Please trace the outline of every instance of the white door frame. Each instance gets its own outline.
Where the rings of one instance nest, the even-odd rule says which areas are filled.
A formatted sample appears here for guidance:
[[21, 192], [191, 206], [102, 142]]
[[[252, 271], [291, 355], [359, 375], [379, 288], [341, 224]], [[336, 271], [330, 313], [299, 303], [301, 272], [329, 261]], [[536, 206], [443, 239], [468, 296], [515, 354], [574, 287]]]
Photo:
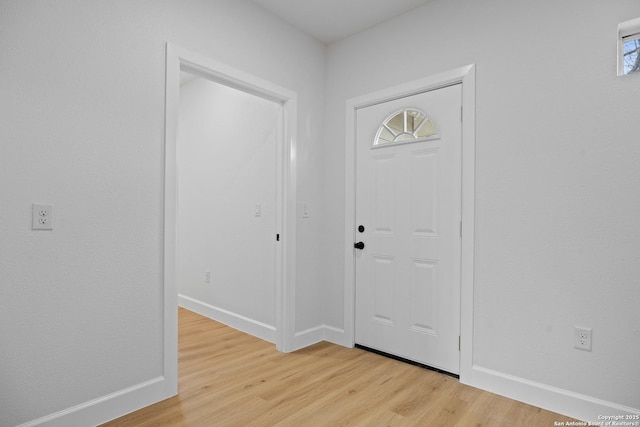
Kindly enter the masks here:
[[166, 49], [165, 113], [164, 212], [164, 348], [164, 375], [169, 396], [177, 393], [177, 308], [178, 304], [176, 276], [177, 272], [177, 176], [176, 142], [179, 117], [179, 102], [180, 72], [185, 71], [216, 82], [280, 103], [283, 111], [282, 136], [277, 143], [277, 195], [276, 232], [281, 236], [276, 248], [276, 348], [281, 351], [290, 351], [294, 335], [294, 292], [296, 256], [296, 172], [297, 94], [289, 90], [196, 53], [190, 52], [167, 42]]
[[356, 228], [355, 208], [356, 176], [356, 110], [361, 108], [435, 89], [458, 83], [462, 83], [462, 103], [463, 111], [462, 134], [462, 217], [460, 319], [461, 330], [460, 381], [464, 383], [471, 378], [472, 371], [473, 317], [474, 249], [475, 158], [475, 65], [469, 65], [347, 100], [346, 107], [345, 170], [345, 226], [344, 333], [346, 344], [353, 346], [355, 342], [355, 259], [353, 246]]

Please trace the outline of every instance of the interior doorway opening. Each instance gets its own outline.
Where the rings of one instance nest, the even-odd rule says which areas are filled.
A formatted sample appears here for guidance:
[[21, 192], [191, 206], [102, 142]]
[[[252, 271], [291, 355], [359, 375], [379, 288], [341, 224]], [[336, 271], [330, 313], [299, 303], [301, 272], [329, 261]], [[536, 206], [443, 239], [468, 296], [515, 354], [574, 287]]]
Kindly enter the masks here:
[[270, 342], [276, 343], [276, 256], [282, 211], [277, 202], [279, 198], [276, 173], [277, 153], [283, 136], [282, 103], [182, 71], [180, 78], [180, 115], [177, 135], [178, 231], [177, 258], [178, 302], [180, 306]]
[[[294, 292], [296, 256], [296, 172], [297, 96], [294, 92], [199, 54], [188, 51], [168, 43], [166, 53], [164, 167], [164, 230], [163, 241], [164, 257], [163, 286], [164, 292], [163, 325], [163, 396], [177, 395], [178, 301], [178, 226], [179, 222], [178, 143], [178, 134], [180, 110], [180, 77], [183, 72], [250, 94], [280, 105], [280, 134], [276, 140], [275, 157], [275, 224], [276, 236], [272, 236], [276, 244], [273, 267], [275, 280], [274, 289], [274, 320], [272, 340], [280, 351], [291, 351], [294, 338]], [[254, 201], [252, 211], [255, 215], [256, 206]], [[242, 268], [252, 268], [248, 265]]]

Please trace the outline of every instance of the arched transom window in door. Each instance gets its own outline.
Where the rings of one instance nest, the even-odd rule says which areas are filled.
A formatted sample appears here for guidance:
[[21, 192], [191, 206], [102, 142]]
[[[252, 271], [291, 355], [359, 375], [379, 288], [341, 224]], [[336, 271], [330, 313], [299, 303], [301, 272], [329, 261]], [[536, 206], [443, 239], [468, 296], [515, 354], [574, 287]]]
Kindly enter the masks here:
[[434, 139], [439, 137], [438, 131], [434, 123], [424, 112], [414, 108], [406, 108], [390, 115], [382, 124], [377, 131], [372, 147], [373, 148], [389, 145], [422, 141], [429, 139]]

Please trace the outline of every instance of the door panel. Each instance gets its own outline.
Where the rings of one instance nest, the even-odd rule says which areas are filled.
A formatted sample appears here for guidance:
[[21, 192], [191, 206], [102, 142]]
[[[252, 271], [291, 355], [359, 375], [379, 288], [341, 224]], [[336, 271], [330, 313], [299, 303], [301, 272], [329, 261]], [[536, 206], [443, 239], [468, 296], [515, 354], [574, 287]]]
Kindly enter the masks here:
[[373, 259], [374, 263], [373, 286], [374, 297], [373, 306], [373, 318], [381, 323], [393, 324], [396, 317], [394, 310], [394, 291], [392, 287], [394, 272], [394, 262], [393, 258], [374, 256]]
[[[357, 237], [366, 243], [363, 250], [356, 250], [356, 343], [454, 373], [459, 373], [460, 280], [461, 157], [461, 86], [456, 85], [358, 109], [356, 115], [356, 170], [356, 222], [365, 226], [365, 231]], [[408, 108], [423, 111], [437, 129], [437, 136], [415, 140], [408, 130], [420, 126], [408, 120], [420, 121], [420, 116], [406, 114], [398, 116], [398, 112]], [[393, 115], [394, 123], [380, 132], [390, 141], [396, 133], [396, 140], [378, 145], [372, 144], [382, 123]]]
[[437, 151], [412, 152], [409, 182], [411, 189], [411, 194], [422, 194], [422, 197], [418, 197], [410, 199], [411, 205], [411, 221], [414, 236], [431, 237], [436, 235], [436, 222], [437, 217], [436, 212], [436, 169]]
[[437, 329], [436, 326], [436, 316], [435, 316], [437, 296], [437, 264], [433, 262], [420, 260], [413, 260], [413, 265], [411, 289], [411, 327], [420, 331], [435, 334]]
[[374, 193], [375, 201], [375, 229], [378, 233], [389, 234], [393, 234], [393, 221], [395, 218], [392, 211], [395, 201], [395, 156], [383, 155], [373, 157], [374, 176], [373, 183], [376, 189]]

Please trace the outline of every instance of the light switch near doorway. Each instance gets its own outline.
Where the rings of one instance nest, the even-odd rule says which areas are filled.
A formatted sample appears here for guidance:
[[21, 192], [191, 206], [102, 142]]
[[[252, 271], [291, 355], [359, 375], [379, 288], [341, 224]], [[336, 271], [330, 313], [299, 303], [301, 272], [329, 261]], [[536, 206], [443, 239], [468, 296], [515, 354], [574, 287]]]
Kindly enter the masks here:
[[255, 217], [261, 217], [262, 215], [262, 203], [256, 203], [255, 206], [255, 214], [254, 212]]
[[309, 218], [310, 216], [310, 203], [308, 202], [304, 202], [302, 205], [302, 218]]

